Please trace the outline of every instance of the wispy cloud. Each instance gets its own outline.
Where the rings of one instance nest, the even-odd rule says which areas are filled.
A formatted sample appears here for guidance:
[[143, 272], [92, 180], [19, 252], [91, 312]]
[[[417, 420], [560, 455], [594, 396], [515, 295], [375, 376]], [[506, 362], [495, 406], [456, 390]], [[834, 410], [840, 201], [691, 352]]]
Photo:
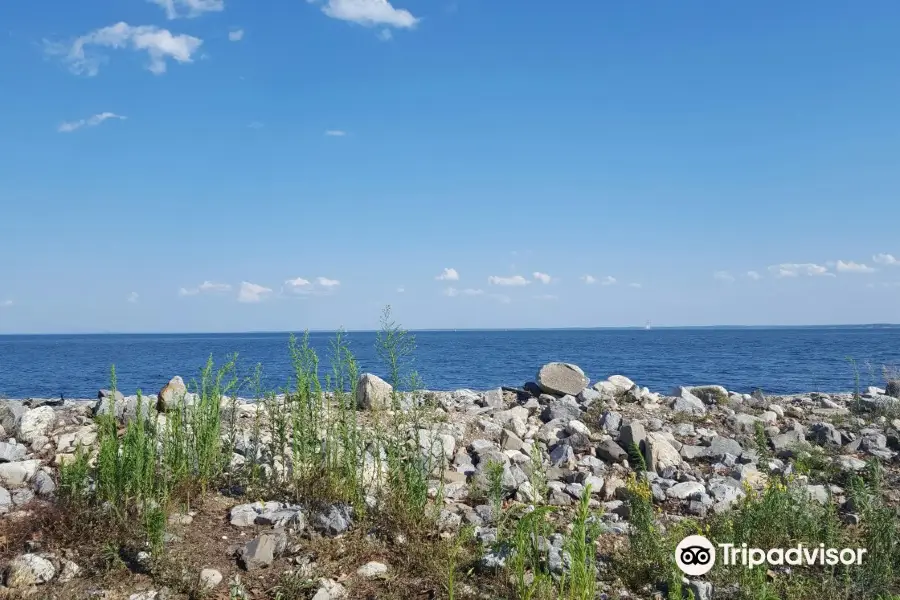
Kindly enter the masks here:
[[326, 130], [324, 133], [325, 136], [330, 137], [344, 137], [347, 135], [345, 130]]
[[194, 288], [180, 288], [179, 293], [180, 296], [192, 296], [205, 293], [221, 293], [230, 291], [233, 287], [229, 284], [223, 283], [218, 283], [210, 281], [204, 281], [202, 284]]
[[251, 129], [262, 129], [265, 125], [261, 122], [257, 121], [253, 121], [249, 123], [247, 127]]
[[393, 39], [393, 32], [389, 29], [385, 28], [380, 31], [377, 35], [378, 39], [382, 41], [389, 41]]
[[241, 285], [238, 296], [238, 302], [245, 303], [256, 303], [260, 302], [269, 296], [273, 290], [264, 286], [244, 281]]
[[98, 29], [78, 38], [70, 46], [46, 42], [46, 51], [52, 55], [61, 55], [73, 73], [94, 76], [98, 74], [100, 66], [109, 59], [103, 54], [96, 52], [93, 48], [129, 49], [146, 52], [150, 58], [147, 68], [153, 73], [158, 75], [166, 73], [168, 59], [181, 63], [192, 63], [194, 55], [203, 43], [201, 39], [185, 34], [173, 34], [168, 30], [152, 26], [132, 26], [124, 22], [120, 22], [113, 25]]
[[[617, 283], [617, 279], [611, 276], [607, 276], [598, 281], [600, 284], [605, 286], [614, 285]], [[591, 275], [585, 275], [580, 278], [584, 283], [589, 285], [593, 284], [598, 283], [597, 279]]]
[[0, 301], [0, 308], [5, 308], [12, 307], [14, 303], [12, 299], [6, 299], [8, 300]]
[[873, 261], [877, 264], [888, 266], [896, 266], [900, 265], [900, 259], [895, 258], [893, 255], [889, 254], [882, 253], [873, 256]]
[[440, 275], [435, 277], [436, 280], [445, 281], [459, 281], [459, 274], [455, 268], [444, 268]]
[[465, 296], [478, 296], [484, 294], [483, 290], [479, 289], [468, 288], [460, 290], [453, 287], [449, 287], [444, 290], [443, 294], [450, 297]]
[[127, 297], [127, 301], [130, 303], [137, 303], [139, 299], [139, 294], [136, 292], [131, 292]]
[[405, 293], [405, 288], [401, 286], [402, 287], [398, 287], [396, 291], [398, 292], [396, 293]]
[[321, 276], [316, 278], [316, 284], [325, 288], [332, 289], [340, 286], [340, 281]]
[[642, 284], [638, 283], [629, 283], [628, 286], [629, 287], [637, 289], [641, 289], [642, 288]]
[[534, 272], [533, 275], [534, 280], [539, 281], [544, 284], [550, 284], [552, 277], [548, 274], [538, 272]]
[[84, 127], [94, 127], [109, 119], [124, 120], [128, 118], [111, 112], [103, 112], [92, 116], [86, 119], [82, 119], [75, 121], [62, 123], [58, 128], [58, 132], [63, 133], [70, 133], [75, 131]]
[[746, 273], [746, 277], [750, 279], [755, 281], [761, 279], [762, 276], [756, 271], [751, 270]]
[[305, 295], [323, 295], [332, 293], [340, 284], [339, 280], [335, 280], [324, 277], [317, 277], [313, 282], [302, 277], [293, 278], [285, 281], [282, 287], [282, 291], [293, 295], [307, 296]]
[[158, 5], [164, 9], [168, 19], [187, 18], [194, 18], [208, 12], [219, 12], [224, 10], [224, 0], [147, 0], [150, 2]]
[[508, 286], [524, 286], [530, 284], [531, 282], [521, 275], [515, 275], [510, 277], [494, 276], [490, 276], [488, 279], [489, 283], [493, 285]]
[[549, 301], [558, 300], [558, 296], [557, 295], [549, 294], [542, 294], [538, 295], [535, 295], [534, 298], [540, 300], [544, 300]]
[[490, 294], [489, 297], [503, 304], [508, 304], [512, 302], [512, 300], [509, 296], [502, 294]]
[[866, 287], [871, 288], [881, 287], [884, 288], [900, 288], [900, 281], [886, 281], [888, 282], [868, 283]]
[[835, 277], [834, 273], [829, 272], [826, 267], [812, 263], [781, 263], [783, 264], [769, 266], [768, 270], [778, 278], [796, 277], [800, 275]]
[[864, 264], [851, 261], [846, 262], [839, 259], [836, 263], [836, 269], [838, 272], [855, 273], [871, 273], [875, 272], [875, 269]]
[[712, 275], [717, 281], [726, 282], [730, 283], [735, 281], [735, 278], [727, 271], [717, 271]]
[[228, 36], [229, 40], [233, 42], [237, 42], [242, 40], [244, 36], [244, 29], [237, 29], [229, 32]]
[[295, 294], [304, 294], [311, 293], [313, 289], [313, 284], [308, 280], [301, 277], [298, 277], [293, 279], [289, 279], [284, 282], [284, 290]]
[[[408, 10], [395, 8], [388, 0], [327, 0], [322, 6], [321, 11], [331, 18], [356, 23], [367, 26], [380, 26], [409, 29], [415, 27], [419, 20], [411, 14]], [[307, 0], [313, 4], [318, 4], [319, 0]]]

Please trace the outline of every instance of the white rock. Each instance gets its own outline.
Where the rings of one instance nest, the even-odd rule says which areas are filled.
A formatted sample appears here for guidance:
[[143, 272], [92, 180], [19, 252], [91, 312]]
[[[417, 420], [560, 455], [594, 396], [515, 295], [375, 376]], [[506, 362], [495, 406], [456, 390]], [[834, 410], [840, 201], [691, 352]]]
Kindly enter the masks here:
[[30, 446], [37, 437], [45, 437], [56, 420], [56, 415], [54, 409], [49, 406], [43, 406], [35, 409], [30, 410], [23, 414], [19, 423], [19, 439]]
[[358, 575], [366, 579], [372, 579], [382, 577], [387, 573], [388, 567], [383, 563], [372, 561], [360, 567], [357, 571]]
[[10, 588], [25, 588], [46, 583], [52, 580], [56, 573], [56, 569], [50, 561], [35, 554], [23, 554], [13, 559], [7, 568], [5, 579], [6, 586]]
[[591, 432], [589, 428], [582, 422], [578, 420], [572, 420], [568, 422], [566, 429], [569, 434], [582, 434], [586, 436], [590, 436]]
[[665, 491], [667, 497], [681, 500], [692, 499], [696, 499], [706, 492], [703, 483], [687, 481], [675, 485]]
[[40, 466], [40, 460], [29, 460], [17, 462], [7, 463], [0, 464], [0, 485], [9, 488], [14, 488], [22, 486], [34, 476]]
[[662, 433], [652, 432], [648, 432], [645, 443], [645, 459], [648, 469], [660, 473], [666, 468], [671, 467], [676, 467], [682, 464], [682, 459], [679, 453], [665, 437]]
[[419, 446], [425, 456], [435, 460], [450, 460], [454, 455], [456, 447], [456, 439], [451, 435], [442, 433], [427, 429], [420, 429], [418, 433]]
[[200, 576], [200, 586], [205, 589], [210, 590], [218, 586], [223, 581], [223, 576], [217, 569], [206, 568], [201, 571]]
[[634, 388], [636, 384], [630, 379], [622, 375], [612, 375], [606, 380], [610, 383], [615, 387], [618, 392], [626, 392]]

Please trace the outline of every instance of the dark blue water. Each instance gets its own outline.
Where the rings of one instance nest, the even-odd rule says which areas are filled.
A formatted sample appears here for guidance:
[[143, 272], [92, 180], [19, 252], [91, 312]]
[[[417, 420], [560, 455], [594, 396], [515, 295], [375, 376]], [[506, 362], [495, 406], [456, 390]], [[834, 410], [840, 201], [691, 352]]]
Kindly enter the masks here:
[[[426, 388], [437, 390], [462, 388], [483, 389], [504, 385], [518, 386], [534, 378], [536, 370], [546, 362], [557, 360], [579, 364], [593, 381], [618, 372], [655, 391], [669, 392], [674, 385], [714, 383], [745, 393], [758, 388], [770, 393], [852, 390], [855, 378], [848, 357], [858, 361], [862, 386], [882, 383], [882, 365], [900, 365], [900, 327], [842, 328], [469, 331], [416, 332], [415, 366]], [[291, 371], [287, 334], [225, 334], [0, 336], [0, 394], [13, 398], [38, 397], [94, 398], [98, 389], [108, 385], [109, 366], [116, 365], [119, 388], [128, 394], [140, 389], [154, 393], [175, 374], [194, 379], [210, 354], [218, 363], [237, 351], [241, 372], [249, 375], [256, 363], [262, 363], [268, 385], [274, 388], [287, 384]], [[346, 334], [362, 369], [385, 374], [374, 348], [375, 335], [372, 331]], [[326, 363], [331, 333], [311, 333], [309, 341]]]

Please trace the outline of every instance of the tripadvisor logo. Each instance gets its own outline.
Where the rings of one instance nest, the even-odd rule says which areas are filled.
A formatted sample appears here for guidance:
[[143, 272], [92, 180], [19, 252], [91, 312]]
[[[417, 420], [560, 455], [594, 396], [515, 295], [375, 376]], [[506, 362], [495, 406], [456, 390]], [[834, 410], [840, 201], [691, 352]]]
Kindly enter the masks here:
[[[766, 550], [759, 548], [751, 548], [746, 544], [737, 545], [729, 543], [716, 544], [721, 552], [721, 562], [725, 565], [741, 565], [751, 569], [762, 565], [773, 566], [789, 565], [794, 566], [812, 566], [861, 565], [867, 550], [862, 548], [826, 548], [824, 544], [812, 547], [800, 543], [792, 548], [775, 548]], [[716, 547], [704, 536], [692, 535], [683, 539], [675, 549], [675, 560], [677, 565], [686, 575], [697, 576], [707, 574], [716, 563]]]

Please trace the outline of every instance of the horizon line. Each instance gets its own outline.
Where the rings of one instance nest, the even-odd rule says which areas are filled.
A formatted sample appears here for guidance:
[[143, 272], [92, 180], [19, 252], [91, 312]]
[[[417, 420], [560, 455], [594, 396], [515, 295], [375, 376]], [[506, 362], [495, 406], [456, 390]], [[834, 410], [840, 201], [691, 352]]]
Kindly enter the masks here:
[[[567, 331], [689, 330], [704, 329], [708, 330], [759, 329], [798, 329], [829, 328], [833, 329], [888, 328], [900, 328], [900, 323], [867, 323], [851, 324], [842, 324], [741, 325], [720, 324], [716, 325], [655, 325], [651, 327], [634, 325], [622, 326], [583, 326], [561, 327], [513, 327], [505, 328], [499, 327], [477, 328], [411, 328], [406, 330], [411, 333], [472, 332]], [[334, 329], [264, 330], [209, 331], [99, 331], [27, 333], [29, 332], [0, 333], [0, 337], [51, 336], [84, 336], [129, 335], [147, 336], [152, 335], [245, 335], [266, 334], [331, 333], [342, 331], [349, 333], [377, 333], [381, 329], [354, 329], [332, 328]]]

